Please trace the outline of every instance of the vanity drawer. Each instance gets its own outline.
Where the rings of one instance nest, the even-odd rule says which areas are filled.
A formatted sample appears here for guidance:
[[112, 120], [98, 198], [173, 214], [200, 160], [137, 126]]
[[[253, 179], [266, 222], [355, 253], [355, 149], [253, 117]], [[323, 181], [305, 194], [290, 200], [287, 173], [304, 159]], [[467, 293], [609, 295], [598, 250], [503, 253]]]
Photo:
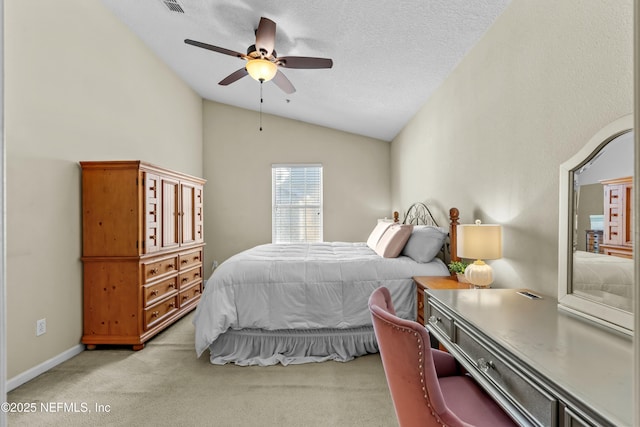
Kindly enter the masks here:
[[427, 299], [425, 314], [426, 321], [431, 325], [439, 330], [447, 336], [449, 340], [453, 341], [453, 322], [452, 318], [448, 316], [441, 311], [431, 303], [430, 299]]
[[525, 378], [515, 367], [477, 341], [474, 337], [463, 328], [456, 326], [456, 344], [460, 349], [475, 365], [478, 371], [489, 379], [525, 413], [542, 426], [549, 426], [553, 427], [558, 425], [558, 403], [557, 399], [545, 392], [530, 380]]

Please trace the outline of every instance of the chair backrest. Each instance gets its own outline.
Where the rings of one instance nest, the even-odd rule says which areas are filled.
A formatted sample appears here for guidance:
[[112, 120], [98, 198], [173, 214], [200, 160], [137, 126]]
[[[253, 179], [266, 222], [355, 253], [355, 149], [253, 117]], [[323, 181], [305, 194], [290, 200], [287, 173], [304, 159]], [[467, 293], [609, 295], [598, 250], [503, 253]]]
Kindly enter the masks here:
[[374, 291], [369, 299], [369, 307], [384, 369], [397, 418], [401, 427], [450, 426], [469, 426], [447, 407], [439, 384], [430, 345], [429, 334], [425, 327], [416, 322], [397, 318], [388, 288], [382, 287]]

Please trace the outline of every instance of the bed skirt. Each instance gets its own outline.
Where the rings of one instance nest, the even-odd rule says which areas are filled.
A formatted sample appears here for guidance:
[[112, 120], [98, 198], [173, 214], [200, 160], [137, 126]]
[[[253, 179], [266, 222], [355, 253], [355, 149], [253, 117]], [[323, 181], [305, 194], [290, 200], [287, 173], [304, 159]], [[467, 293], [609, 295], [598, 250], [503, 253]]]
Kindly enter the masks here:
[[285, 330], [276, 330], [272, 331], [257, 329], [228, 330], [209, 346], [211, 363], [219, 365], [231, 363], [242, 366], [258, 365], [263, 366], [275, 365], [279, 363], [283, 365], [322, 362], [330, 360], [345, 362], [349, 361], [358, 356], [379, 352], [372, 325], [357, 328], [345, 329]]

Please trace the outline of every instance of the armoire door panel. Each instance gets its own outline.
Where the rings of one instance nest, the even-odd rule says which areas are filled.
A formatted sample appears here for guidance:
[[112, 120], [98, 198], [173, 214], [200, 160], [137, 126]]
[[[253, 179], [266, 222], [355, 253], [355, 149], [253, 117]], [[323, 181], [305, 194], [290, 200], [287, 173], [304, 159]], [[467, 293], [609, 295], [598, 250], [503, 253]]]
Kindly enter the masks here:
[[178, 246], [180, 242], [179, 237], [179, 212], [178, 208], [179, 194], [179, 182], [168, 178], [162, 178], [162, 240], [161, 247], [165, 249]]
[[144, 253], [150, 253], [157, 252], [160, 248], [160, 206], [160, 179], [157, 175], [145, 172], [144, 176], [145, 188], [145, 222], [144, 226], [145, 232], [145, 246]]
[[187, 244], [195, 242], [195, 197], [196, 193], [194, 185], [183, 183], [181, 185], [181, 210], [180, 215], [182, 224], [181, 231], [181, 244]]

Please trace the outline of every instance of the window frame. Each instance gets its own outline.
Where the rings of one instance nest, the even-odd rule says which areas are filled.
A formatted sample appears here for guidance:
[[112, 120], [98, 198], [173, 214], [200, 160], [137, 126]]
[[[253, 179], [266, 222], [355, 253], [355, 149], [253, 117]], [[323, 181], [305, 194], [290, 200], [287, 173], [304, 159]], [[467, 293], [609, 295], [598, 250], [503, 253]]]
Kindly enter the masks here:
[[[272, 185], [272, 243], [301, 243], [324, 242], [324, 206], [323, 189], [324, 171], [322, 163], [274, 163], [271, 168], [272, 174], [271, 187]], [[279, 169], [286, 169], [284, 168], [294, 169], [311, 168], [315, 168], [319, 169], [319, 181], [317, 190], [319, 198], [319, 204], [313, 204], [295, 205], [280, 203], [276, 200], [277, 196], [276, 185], [276, 174]], [[283, 239], [278, 234], [278, 228], [276, 224], [277, 215], [276, 210], [281, 206], [299, 206], [303, 209], [317, 208], [319, 217], [318, 236], [318, 240], [313, 239], [309, 240], [306, 237], [302, 240], [296, 240], [294, 241]], [[307, 222], [302, 226], [305, 230], [308, 226]]]

